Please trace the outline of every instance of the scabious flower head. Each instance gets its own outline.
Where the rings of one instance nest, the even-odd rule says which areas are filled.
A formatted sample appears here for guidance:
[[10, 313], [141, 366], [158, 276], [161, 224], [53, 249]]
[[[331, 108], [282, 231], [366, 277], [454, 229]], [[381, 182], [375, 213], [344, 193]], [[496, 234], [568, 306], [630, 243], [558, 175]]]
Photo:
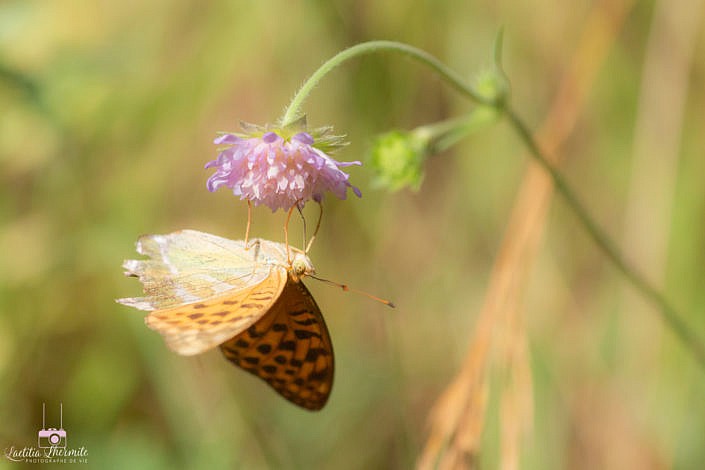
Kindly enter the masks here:
[[205, 168], [215, 168], [216, 172], [208, 179], [207, 188], [212, 192], [223, 186], [230, 188], [236, 196], [252, 201], [256, 205], [264, 204], [274, 211], [280, 208], [287, 210], [297, 204], [301, 206], [310, 199], [320, 202], [325, 192], [330, 191], [341, 199], [346, 199], [348, 187], [360, 198], [360, 190], [349, 183], [349, 175], [340, 169], [351, 165], [361, 165], [360, 161], [338, 162], [328, 155], [345, 144], [342, 137], [331, 135], [332, 128], [328, 127], [307, 131], [305, 117], [287, 126], [270, 128], [241, 123], [244, 133], [222, 133], [213, 142], [221, 147], [217, 159], [206, 164]]

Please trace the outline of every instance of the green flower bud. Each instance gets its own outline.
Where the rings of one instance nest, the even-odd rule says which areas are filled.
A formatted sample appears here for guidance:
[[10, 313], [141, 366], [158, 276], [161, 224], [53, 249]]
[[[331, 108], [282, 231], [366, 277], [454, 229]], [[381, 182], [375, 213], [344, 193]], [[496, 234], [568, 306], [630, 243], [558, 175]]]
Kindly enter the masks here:
[[419, 189], [423, 178], [423, 165], [427, 157], [431, 135], [421, 127], [413, 131], [396, 130], [377, 136], [373, 143], [369, 159], [371, 167], [378, 173], [374, 185], [394, 191], [404, 188], [409, 187], [415, 191]]
[[419, 190], [424, 174], [423, 167], [428, 157], [435, 155], [446, 150], [471, 133], [485, 127], [496, 120], [499, 114], [495, 108], [483, 106], [479, 106], [466, 116], [447, 120], [419, 127], [411, 131], [396, 130], [380, 135], [374, 140], [369, 157], [370, 165], [377, 174], [375, 185], [394, 191], [407, 187], [415, 190]]

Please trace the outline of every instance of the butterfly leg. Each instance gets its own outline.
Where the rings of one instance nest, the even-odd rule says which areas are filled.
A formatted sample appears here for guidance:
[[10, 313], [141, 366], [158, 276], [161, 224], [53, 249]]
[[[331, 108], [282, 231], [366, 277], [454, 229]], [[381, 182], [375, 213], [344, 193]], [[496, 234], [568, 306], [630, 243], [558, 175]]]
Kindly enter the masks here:
[[323, 207], [321, 202], [317, 202], [319, 206], [320, 211], [319, 212], [319, 216], [317, 224], [313, 234], [310, 240], [306, 246], [305, 249], [305, 253], [308, 253], [313, 243], [320, 228], [322, 219], [323, 211]]
[[261, 244], [261, 240], [257, 237], [253, 242], [251, 247], [254, 247], [253, 254], [253, 259], [251, 275], [254, 275], [257, 268], [258, 259], [260, 254]]
[[285, 243], [287, 255], [287, 263], [291, 265], [290, 249], [289, 244], [288, 231], [288, 227], [291, 216], [293, 211], [295, 207], [298, 207], [298, 200], [289, 210], [287, 216], [284, 227]]
[[249, 250], [248, 243], [250, 230], [252, 217], [252, 204], [250, 199], [247, 199], [248, 209], [248, 217], [245, 236], [244, 244], [245, 250]]
[[302, 220], [303, 232], [303, 246], [306, 246], [307, 234], [307, 228], [305, 216], [303, 214], [301, 206], [297, 206], [297, 210]]

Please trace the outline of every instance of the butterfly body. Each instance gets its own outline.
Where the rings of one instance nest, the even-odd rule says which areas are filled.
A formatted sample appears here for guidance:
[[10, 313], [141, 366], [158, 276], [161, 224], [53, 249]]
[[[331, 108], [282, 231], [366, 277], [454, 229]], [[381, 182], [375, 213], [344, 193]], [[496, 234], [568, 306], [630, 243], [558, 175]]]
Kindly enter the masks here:
[[297, 405], [313, 410], [321, 409], [326, 402], [332, 387], [334, 363], [332, 344], [320, 309], [300, 279], [315, 272], [310, 260], [301, 250], [289, 249], [294, 253], [291, 262], [285, 245], [261, 239], [250, 240], [246, 248], [244, 241], [235, 241], [192, 230], [183, 230], [166, 235], [147, 235], [138, 239], [137, 252], [150, 258], [143, 260], [127, 260], [124, 264], [126, 275], [137, 277], [144, 284], [145, 297], [117, 299], [119, 303], [151, 312], [145, 318], [146, 325], [162, 334], [169, 348], [182, 355], [198, 354], [219, 346], [228, 360], [263, 379], [280, 394]]

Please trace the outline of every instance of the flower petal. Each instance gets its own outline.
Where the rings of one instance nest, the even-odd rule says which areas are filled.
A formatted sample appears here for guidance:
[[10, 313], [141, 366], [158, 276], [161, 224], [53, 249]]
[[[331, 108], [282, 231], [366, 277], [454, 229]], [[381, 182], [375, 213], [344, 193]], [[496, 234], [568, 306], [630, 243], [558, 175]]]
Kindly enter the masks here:
[[[231, 134], [221, 134], [214, 142], [219, 145], [226, 144], [227, 148], [221, 151], [216, 159], [206, 164], [205, 168], [213, 168], [216, 172], [207, 180], [207, 189], [212, 192], [223, 186], [230, 188], [235, 196], [252, 201], [256, 205], [265, 204], [274, 211], [281, 209], [288, 209], [297, 203], [301, 206], [310, 198], [320, 203], [325, 192], [329, 191], [341, 199], [345, 199], [348, 187], [360, 198], [360, 191], [348, 182], [349, 176], [339, 168], [355, 165], [361, 165], [360, 161], [346, 162], [338, 162], [315, 146], [314, 136], [306, 132], [300, 132], [287, 139], [275, 131], [268, 131], [256, 136], [242, 138]], [[258, 128], [253, 128], [256, 133], [263, 132]]]

